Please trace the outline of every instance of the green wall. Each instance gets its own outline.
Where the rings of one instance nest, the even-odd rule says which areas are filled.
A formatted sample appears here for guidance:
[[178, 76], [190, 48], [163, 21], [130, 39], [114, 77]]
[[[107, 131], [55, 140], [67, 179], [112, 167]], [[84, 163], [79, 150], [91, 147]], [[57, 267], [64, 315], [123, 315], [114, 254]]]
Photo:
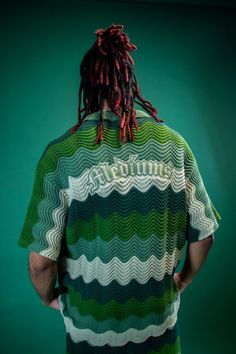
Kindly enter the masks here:
[[1, 49], [1, 168], [1, 225], [1, 290], [0, 294], [1, 324], [1, 353], [61, 354], [65, 352], [65, 342], [64, 325], [59, 312], [43, 307], [32, 287], [28, 276], [27, 265], [28, 252], [17, 247], [16, 243], [21, 229], [31, 193], [36, 163], [48, 142], [62, 134], [76, 122], [77, 98], [79, 83], [79, 65], [82, 57], [95, 40], [94, 30], [100, 27], [106, 27], [112, 23], [122, 23], [131, 40], [137, 45], [138, 49], [134, 54], [136, 73], [143, 97], [151, 101], [167, 124], [178, 131], [187, 139], [196, 157], [209, 194], [222, 217], [220, 228], [216, 233], [214, 246], [204, 267], [192, 284], [181, 296], [181, 308], [179, 314], [182, 348], [182, 354], [213, 354], [232, 353], [235, 317], [235, 295], [234, 250], [236, 243], [233, 224], [235, 217], [235, 192], [233, 188], [235, 180], [235, 81], [235, 9], [219, 7], [196, 7], [116, 2], [90, 2], [78, 5], [78, 1], [62, 2], [52, 5], [32, 5], [10, 6], [3, 10], [1, 22], [3, 39]]

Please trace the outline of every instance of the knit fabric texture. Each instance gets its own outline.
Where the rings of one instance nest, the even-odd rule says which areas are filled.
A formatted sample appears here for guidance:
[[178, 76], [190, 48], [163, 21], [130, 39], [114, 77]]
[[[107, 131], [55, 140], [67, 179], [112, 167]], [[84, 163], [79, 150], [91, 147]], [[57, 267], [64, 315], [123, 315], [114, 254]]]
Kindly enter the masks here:
[[45, 149], [37, 165], [32, 195], [19, 240], [18, 245], [58, 262], [58, 283], [66, 289], [59, 297], [60, 310], [64, 320], [67, 333], [74, 343], [85, 342], [92, 346], [121, 347], [130, 342], [138, 344], [144, 343], [151, 337], [158, 337], [175, 326], [180, 302], [180, 294], [173, 278], [174, 273], [183, 253], [186, 242], [196, 242], [207, 237], [216, 231], [220, 217], [206, 190], [193, 153], [183, 136], [163, 123], [158, 123], [143, 110], [136, 110], [138, 132], [133, 127], [134, 141], [121, 144], [119, 136], [120, 132], [119, 119], [113, 112], [104, 111], [104, 140], [96, 145], [97, 127], [100, 112], [95, 112], [87, 116], [82, 124], [74, 134], [69, 130], [62, 136], [52, 141]]

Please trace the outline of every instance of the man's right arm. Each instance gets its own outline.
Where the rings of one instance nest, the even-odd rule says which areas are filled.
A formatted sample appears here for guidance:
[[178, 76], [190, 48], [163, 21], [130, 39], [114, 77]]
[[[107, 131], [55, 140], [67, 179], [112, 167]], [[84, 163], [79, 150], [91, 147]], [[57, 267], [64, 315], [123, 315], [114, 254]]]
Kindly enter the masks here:
[[194, 276], [196, 275], [207, 258], [208, 253], [212, 246], [214, 241], [214, 235], [209, 235], [208, 237], [202, 240], [194, 242], [188, 243], [186, 251], [186, 255], [184, 263], [182, 270], [174, 275], [175, 280], [176, 280], [179, 291], [182, 292], [185, 288], [185, 287], [191, 283]]

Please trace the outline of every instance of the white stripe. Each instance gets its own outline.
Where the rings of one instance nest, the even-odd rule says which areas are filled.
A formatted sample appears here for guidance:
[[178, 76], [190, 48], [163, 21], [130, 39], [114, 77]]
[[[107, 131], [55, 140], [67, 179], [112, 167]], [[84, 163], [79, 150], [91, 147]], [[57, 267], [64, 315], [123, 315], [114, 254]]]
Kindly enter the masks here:
[[[191, 183], [189, 179], [186, 179], [186, 191], [188, 202], [188, 208], [190, 216], [190, 223], [193, 228], [198, 230], [199, 234], [198, 238], [199, 240], [203, 239], [213, 233], [219, 226], [211, 209], [210, 202], [209, 198], [206, 192], [206, 197], [208, 205], [201, 201], [196, 198], [196, 186], [192, 183]], [[206, 208], [208, 208], [208, 211], [212, 213], [212, 218], [207, 217], [206, 212]], [[205, 191], [203, 185], [202, 187], [203, 191]]]
[[54, 209], [52, 213], [52, 217], [54, 224], [53, 228], [52, 228], [46, 232], [45, 238], [46, 238], [49, 247], [41, 251], [40, 252], [41, 255], [47, 257], [51, 259], [56, 260], [59, 255], [60, 251], [61, 241], [62, 238], [64, 233], [65, 223], [65, 218], [67, 205], [67, 201], [65, 197], [65, 193], [63, 189], [59, 191], [60, 205], [56, 208]]
[[[98, 189], [96, 191], [97, 194], [102, 197], [106, 197], [114, 191], [118, 191], [120, 194], [125, 195], [134, 187], [140, 191], [144, 193], [153, 186], [157, 187], [159, 190], [164, 191], [170, 184], [173, 190], [173, 191], [177, 193], [184, 189], [185, 189], [184, 169], [180, 170], [173, 169], [173, 174], [171, 180], [148, 175], [144, 176], [129, 176], [125, 178], [118, 178], [108, 183], [98, 185]], [[91, 184], [88, 183], [88, 176], [91, 170], [87, 169], [77, 178], [69, 176], [69, 188], [67, 192], [70, 196], [70, 202], [74, 199], [80, 201], [85, 201], [89, 194], [93, 194]]]
[[84, 254], [77, 261], [69, 258], [65, 258], [62, 260], [65, 270], [69, 272], [71, 278], [75, 279], [82, 276], [85, 283], [89, 283], [95, 279], [103, 286], [106, 286], [114, 280], [123, 286], [129, 283], [133, 279], [134, 279], [141, 284], [145, 284], [151, 277], [155, 278], [157, 281], [161, 281], [166, 273], [172, 274], [174, 268], [177, 264], [182, 255], [184, 247], [179, 251], [176, 247], [172, 254], [165, 253], [162, 259], [159, 260], [153, 255], [144, 262], [140, 261], [136, 256], [131, 257], [127, 262], [122, 262], [118, 257], [113, 257], [110, 262], [104, 264], [98, 256], [94, 258], [90, 263]]
[[141, 343], [148, 339], [151, 336], [156, 337], [162, 335], [168, 328], [172, 328], [175, 324], [177, 320], [177, 315], [180, 303], [180, 294], [179, 292], [177, 298], [174, 304], [174, 309], [173, 314], [169, 315], [164, 322], [160, 325], [150, 325], [144, 329], [140, 330], [134, 328], [130, 328], [122, 333], [117, 333], [111, 330], [109, 330], [103, 333], [96, 333], [89, 329], [81, 329], [74, 326], [72, 319], [64, 315], [63, 312], [64, 306], [61, 300], [61, 296], [59, 296], [59, 305], [62, 316], [63, 316], [66, 329], [66, 332], [69, 333], [71, 338], [74, 343], [77, 343], [81, 341], [87, 341], [90, 345], [97, 346], [103, 346], [107, 344], [111, 346], [123, 346], [130, 341], [136, 343]]

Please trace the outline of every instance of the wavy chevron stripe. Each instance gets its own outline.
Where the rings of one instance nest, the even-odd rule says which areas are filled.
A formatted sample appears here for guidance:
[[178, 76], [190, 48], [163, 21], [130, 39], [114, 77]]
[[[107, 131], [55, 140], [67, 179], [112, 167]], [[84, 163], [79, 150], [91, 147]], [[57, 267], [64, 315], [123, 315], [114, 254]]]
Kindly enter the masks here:
[[58, 263], [58, 281], [63, 291], [59, 298], [60, 309], [67, 333], [67, 353], [124, 353], [133, 352], [165, 354], [180, 354], [180, 345], [177, 319], [180, 302], [180, 293], [174, 280], [173, 275], [182, 257], [186, 242], [195, 242], [203, 239], [216, 231], [220, 217], [207, 192], [191, 149], [183, 137], [164, 123], [159, 123], [143, 111], [136, 110], [139, 131], [134, 130], [134, 141], [121, 145], [119, 138], [119, 119], [113, 112], [104, 112], [104, 141], [96, 145], [98, 111], [88, 115], [76, 133], [72, 134], [70, 130], [47, 145], [37, 165], [33, 190], [18, 244]]
[[[96, 354], [124, 354], [125, 352], [130, 353], [141, 353], [164, 354], [180, 354], [180, 342], [179, 331], [176, 323], [172, 328], [167, 329], [161, 336], [153, 337], [149, 337], [145, 342], [139, 343], [128, 342], [126, 346], [119, 347], [115, 346], [105, 345], [100, 347], [96, 347]], [[89, 353], [93, 351], [94, 347], [90, 346], [87, 341], [82, 341], [75, 343], [70, 339], [70, 335], [67, 333], [67, 340], [69, 353]]]
[[[162, 306], [152, 300], [153, 305], [150, 312], [149, 307], [145, 308], [143, 303], [136, 308], [136, 314], [133, 308], [128, 306], [122, 306], [123, 310], [126, 308], [129, 312], [122, 315], [119, 311], [122, 307], [117, 307], [115, 302], [110, 305], [102, 306], [98, 306], [98, 309], [90, 306], [87, 314], [80, 305], [74, 306], [71, 303], [69, 295], [63, 297], [64, 308], [63, 309], [63, 314], [66, 318], [73, 310], [73, 318], [70, 314], [74, 326], [82, 329], [86, 329], [89, 326], [92, 331], [99, 331], [101, 334], [109, 330], [112, 330], [117, 333], [122, 333], [132, 327], [138, 330], [142, 330], [147, 327], [152, 318], [152, 322], [159, 326], [167, 317], [172, 316], [175, 311], [176, 302], [180, 299], [173, 296], [172, 303], [163, 303]], [[109, 317], [106, 312], [102, 315], [96, 316], [96, 315], [100, 308], [109, 310]], [[81, 305], [86, 305], [84, 301]], [[87, 305], [91, 305], [89, 301]]]
[[[158, 294], [159, 299], [163, 297], [167, 291], [176, 293], [177, 289], [173, 281], [172, 276], [166, 273], [164, 277], [160, 282], [151, 277], [145, 284], [138, 283], [136, 279], [132, 279], [127, 285], [121, 285], [116, 281], [114, 280], [106, 286], [103, 286], [95, 279], [91, 282], [87, 284], [83, 280], [82, 275], [74, 280], [70, 278], [68, 272], [64, 279], [64, 285], [68, 288], [74, 289], [83, 299], [93, 299], [100, 304], [104, 304], [112, 300], [116, 299], [117, 303], [124, 304], [132, 298], [138, 301], [144, 301], [148, 298], [149, 294]], [[119, 298], [117, 298], [116, 294], [119, 294]]]
[[[89, 325], [89, 329], [97, 334], [104, 335], [107, 331], [111, 331], [117, 334], [120, 334], [128, 331], [131, 327], [137, 331], [141, 332], [148, 327], [150, 323], [155, 324], [155, 327], [160, 327], [164, 323], [167, 318], [171, 318], [176, 321], [177, 310], [176, 307], [176, 301], [171, 304], [163, 304], [166, 310], [161, 313], [156, 312], [155, 309], [150, 313], [142, 317], [135, 315], [126, 315], [124, 319], [114, 316], [118, 313], [112, 309], [113, 311], [110, 315], [110, 317], [106, 316], [106, 319], [102, 320], [96, 320], [93, 315], [80, 314], [77, 307], [69, 307], [67, 301], [68, 298], [62, 300], [65, 305], [65, 307], [62, 312], [64, 319], [69, 317], [75, 328], [80, 328], [80, 330], [86, 330]], [[74, 309], [74, 317], [68, 315]], [[65, 309], [66, 307], [68, 310], [68, 312]]]
[[[31, 214], [34, 207], [34, 200], [29, 211], [30, 215], [28, 219], [29, 221], [26, 226], [30, 235], [32, 232], [33, 240], [31, 247], [34, 248], [34, 244], [42, 245], [39, 250], [40, 254], [51, 259], [56, 260], [59, 254], [60, 250], [60, 245], [63, 234], [64, 227], [65, 223], [66, 212], [68, 205], [68, 199], [66, 193], [62, 190], [60, 190], [47, 179], [44, 180], [43, 188], [45, 192], [45, 198], [41, 199], [40, 201], [36, 201], [35, 207], [37, 207], [37, 214]], [[27, 239], [29, 243], [32, 239]]]
[[199, 240], [203, 239], [214, 232], [218, 228], [218, 224], [216, 220], [217, 215], [212, 207], [211, 201], [206, 191], [202, 180], [199, 175], [195, 179], [195, 183], [190, 181], [190, 179], [186, 179], [186, 190], [188, 203], [188, 207], [190, 218], [190, 222], [192, 229], [199, 230], [198, 237]]
[[[140, 119], [139, 124], [139, 132], [134, 130], [135, 141], [126, 146], [119, 143], [119, 130], [116, 126], [114, 129], [108, 129], [105, 125], [104, 134], [104, 142], [100, 145], [95, 144], [97, 132], [96, 123], [89, 129], [88, 129], [86, 120], [81, 127], [82, 129], [75, 134], [70, 134], [69, 131], [64, 135], [64, 139], [60, 138], [56, 139], [47, 146], [39, 162], [39, 167], [43, 176], [55, 171], [61, 159], [66, 159], [72, 157], [77, 152], [79, 156], [81, 149], [86, 149], [93, 153], [98, 153], [104, 149], [104, 156], [101, 158], [109, 158], [114, 152], [106, 152], [105, 146], [115, 149], [119, 149], [119, 155], [123, 158], [123, 150], [131, 148], [133, 152], [136, 152], [138, 147], [143, 147], [137, 151], [140, 153], [142, 158], [142, 149], [147, 142], [147, 145], [145, 149], [150, 157], [155, 159], [155, 152], [153, 152], [153, 146], [148, 148], [149, 144], [153, 145], [157, 144], [156, 148], [157, 152], [163, 144], [164, 150], [162, 154], [162, 159], [166, 159], [170, 153], [176, 158], [169, 160], [176, 164], [176, 163], [180, 158], [179, 167], [183, 161], [183, 156], [185, 152], [186, 142], [179, 133], [163, 124], [159, 124], [153, 120], [149, 121]], [[87, 155], [87, 163], [89, 163], [88, 155], [84, 154], [86, 160]], [[167, 147], [169, 143], [171, 147]], [[67, 167], [64, 163], [63, 166]]]
[[186, 234], [185, 236], [187, 220], [186, 211], [181, 210], [175, 213], [174, 213], [168, 208], [162, 213], [158, 212], [156, 209], [152, 209], [149, 213], [143, 215], [135, 210], [131, 212], [128, 216], [123, 216], [116, 212], [110, 215], [108, 219], [105, 219], [98, 214], [93, 215], [89, 222], [85, 221], [82, 219], [76, 220], [74, 216], [77, 212], [73, 211], [73, 217], [67, 229], [67, 239], [68, 244], [75, 244], [80, 237], [90, 241], [96, 238], [98, 233], [102, 239], [108, 241], [112, 239], [116, 234], [120, 236], [118, 238], [127, 240], [133, 237], [133, 234], [138, 234], [140, 238], [145, 239], [149, 238], [152, 233], [156, 233], [157, 237], [161, 238], [163, 241], [166, 240], [167, 234], [173, 235], [179, 233], [179, 242], [181, 237], [185, 240]]
[[122, 285], [126, 285], [131, 279], [136, 279], [140, 284], [144, 284], [146, 282], [152, 277], [160, 281], [164, 278], [165, 273], [171, 274], [176, 266], [182, 254], [182, 251], [175, 248], [172, 254], [165, 252], [163, 258], [159, 260], [153, 255], [143, 262], [139, 260], [136, 256], [132, 256], [128, 261], [123, 263], [116, 256], [112, 258], [110, 262], [106, 263], [102, 262], [99, 257], [95, 257], [90, 263], [84, 255], [83, 255], [77, 260], [66, 258], [63, 263], [65, 262], [65, 268], [67, 272], [69, 272], [71, 278], [75, 279], [81, 275], [87, 284], [96, 278], [100, 284], [106, 286], [113, 280], [115, 280]]
[[[80, 149], [76, 150], [74, 154], [60, 158], [57, 163], [55, 170], [47, 174], [47, 178], [53, 181], [56, 177], [61, 182], [61, 187], [65, 189], [68, 188], [68, 180], [63, 172], [65, 169], [70, 177], [76, 177], [81, 175], [85, 169], [90, 169], [94, 166], [99, 164], [102, 161], [106, 161], [110, 164], [114, 162], [114, 158], [120, 158], [120, 160], [125, 160], [126, 156], [135, 155], [137, 151], [136, 145], [132, 143], [127, 145], [123, 145], [121, 150], [119, 151], [115, 148], [107, 144], [103, 144], [96, 150], [91, 150], [91, 148], [81, 147]], [[176, 171], [181, 170], [183, 167], [182, 161], [185, 153], [184, 146], [180, 146], [173, 141], [166, 141], [162, 143], [152, 138], [150, 138], [143, 146], [139, 154], [139, 159], [144, 160], [148, 149], [149, 160], [162, 161], [166, 163], [173, 163]], [[174, 158], [173, 160], [168, 152], [169, 152], [170, 150]], [[49, 158], [54, 158], [51, 154]], [[77, 175], [74, 175], [75, 171]]]
[[[153, 186], [160, 191], [164, 191], [170, 185], [173, 191], [173, 192], [177, 193], [184, 189], [185, 185], [184, 175], [184, 171], [177, 171], [173, 170], [173, 177], [170, 181], [166, 178], [151, 176], [147, 176], [143, 177], [143, 175], [138, 176], [134, 176], [115, 178], [110, 182], [105, 183], [102, 179], [100, 183], [93, 182], [89, 177], [90, 171], [88, 170], [83, 173], [83, 175], [76, 179], [72, 177], [69, 177], [69, 190], [70, 202], [73, 200], [83, 201], [87, 199], [89, 194], [91, 195], [95, 194], [95, 193], [104, 198], [108, 196], [114, 191], [118, 191], [120, 195], [125, 195], [133, 188], [137, 189], [143, 193], [145, 193], [149, 188]], [[102, 174], [100, 174], [100, 178], [103, 178]], [[88, 180], [92, 181], [88, 185]]]
[[88, 261], [92, 261], [98, 254], [103, 263], [108, 263], [115, 255], [121, 262], [127, 262], [131, 257], [136, 255], [139, 260], [143, 262], [147, 260], [153, 253], [157, 259], [161, 260], [166, 252], [171, 255], [174, 251], [175, 247], [180, 251], [184, 244], [185, 243], [180, 232], [179, 235], [171, 234], [166, 234], [166, 238], [170, 239], [170, 242], [166, 243], [155, 234], [151, 234], [146, 241], [134, 233], [131, 238], [126, 240], [121, 238], [117, 235], [113, 236], [109, 242], [103, 240], [99, 234], [93, 241], [88, 241], [83, 238], [79, 238], [76, 243], [72, 245], [68, 245], [69, 251], [73, 256], [73, 259], [77, 259], [84, 255]]
[[[148, 325], [143, 329], [137, 329], [133, 326], [135, 324], [139, 326], [142, 325], [142, 321], [134, 317], [130, 320], [133, 324], [131, 327], [126, 330], [119, 332], [110, 330], [100, 333], [95, 332], [87, 327], [85, 328], [79, 328], [75, 326], [72, 319], [64, 314], [64, 305], [61, 300], [61, 296], [59, 296], [59, 301], [61, 313], [64, 319], [65, 325], [68, 333], [69, 333], [72, 340], [75, 343], [85, 340], [90, 344], [94, 346], [103, 346], [107, 344], [111, 346], [121, 346], [126, 345], [128, 341], [132, 341], [134, 343], [141, 343], [148, 339], [151, 336], [155, 337], [163, 334], [165, 330], [175, 325], [177, 319], [177, 315], [180, 302], [179, 295], [173, 306], [172, 314], [168, 315], [163, 323], [157, 325], [155, 324]], [[146, 320], [146, 323], [153, 323], [158, 317], [154, 316], [152, 320], [150, 315], [143, 319]], [[91, 318], [86, 322], [89, 323], [93, 320]], [[120, 321], [118, 329], [122, 322]]]
[[[67, 313], [68, 311], [68, 307], [74, 306], [78, 311], [78, 319], [80, 319], [90, 315], [98, 321], [105, 321], [107, 317], [107, 313], [109, 313], [111, 318], [113, 318], [116, 320], [125, 320], [129, 316], [135, 315], [141, 319], [149, 313], [155, 312], [159, 314], [158, 322], [159, 320], [160, 322], [161, 314], [166, 314], [166, 309], [167, 305], [171, 307], [176, 298], [176, 294], [172, 290], [167, 290], [163, 296], [159, 298], [152, 296], [149, 297], [144, 300], [140, 301], [135, 298], [130, 297], [129, 300], [122, 304], [113, 299], [105, 303], [101, 304], [94, 299], [85, 300], [78, 291], [76, 291], [72, 288], [68, 288], [67, 296], [65, 301], [67, 302]], [[75, 321], [75, 317], [73, 320]]]
[[[118, 191], [108, 192], [106, 198], [96, 195], [88, 197], [85, 201], [79, 202], [75, 198], [71, 206], [72, 211], [68, 223], [72, 223], [76, 219], [84, 220], [85, 221], [90, 219], [93, 214], [97, 214], [106, 219], [116, 211], [124, 217], [127, 217], [132, 210], [134, 210], [141, 214], [147, 215], [151, 210], [156, 209], [161, 215], [165, 212], [167, 205], [166, 195], [169, 195], [168, 204], [169, 210], [174, 214], [178, 212], [178, 210], [185, 210], [185, 202], [186, 198], [184, 190], [177, 195], [169, 185], [166, 191], [159, 190], [151, 185], [149, 189], [145, 192], [143, 191], [139, 191], [139, 188], [133, 188], [125, 194], [119, 193]], [[105, 205], [110, 205], [108, 210]]]

